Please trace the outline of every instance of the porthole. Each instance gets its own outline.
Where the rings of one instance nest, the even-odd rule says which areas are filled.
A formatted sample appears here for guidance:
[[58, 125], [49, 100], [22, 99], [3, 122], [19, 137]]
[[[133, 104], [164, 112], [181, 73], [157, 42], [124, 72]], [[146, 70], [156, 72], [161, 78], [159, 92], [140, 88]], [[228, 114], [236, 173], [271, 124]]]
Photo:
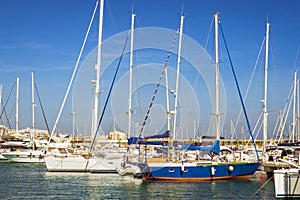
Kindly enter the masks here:
[[174, 171], [173, 167], [172, 169], [171, 167], [169, 170], [170, 173], [173, 173]]

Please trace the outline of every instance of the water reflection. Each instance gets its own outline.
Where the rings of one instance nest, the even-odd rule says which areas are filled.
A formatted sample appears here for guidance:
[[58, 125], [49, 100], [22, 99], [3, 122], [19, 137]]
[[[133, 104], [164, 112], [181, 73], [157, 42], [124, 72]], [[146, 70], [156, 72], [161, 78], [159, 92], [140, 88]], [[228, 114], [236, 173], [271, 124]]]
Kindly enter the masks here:
[[[140, 179], [136, 179], [126, 176], [122, 177], [117, 174], [102, 174], [80, 173], [47, 172], [44, 165], [23, 165], [0, 162], [0, 168], [2, 172], [0, 175], [0, 189], [1, 187], [0, 199], [92, 199], [243, 199], [248, 198], [253, 194], [265, 183], [266, 179], [258, 174], [250, 179], [242, 179], [226, 181], [212, 182], [185, 183], [181, 182], [156, 182], [150, 181], [144, 182]], [[275, 197], [273, 181], [269, 181], [254, 197], [254, 199], [274, 199]]]

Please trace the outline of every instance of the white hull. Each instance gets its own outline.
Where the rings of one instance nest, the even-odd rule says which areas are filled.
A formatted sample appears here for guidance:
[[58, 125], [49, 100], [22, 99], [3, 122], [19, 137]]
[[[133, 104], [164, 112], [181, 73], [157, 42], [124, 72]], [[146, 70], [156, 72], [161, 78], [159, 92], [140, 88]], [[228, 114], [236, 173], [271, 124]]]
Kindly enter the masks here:
[[127, 152], [127, 148], [118, 147], [111, 143], [109, 143], [98, 151], [95, 152], [95, 156], [94, 157], [90, 159], [90, 172], [93, 173], [118, 173], [116, 169], [116, 168], [120, 167], [122, 162], [123, 162], [125, 155]]
[[0, 160], [7, 160], [1, 153], [0, 155]]
[[51, 155], [47, 155], [44, 159], [45, 161], [46, 167], [49, 172], [82, 172], [103, 173], [117, 173], [116, 168], [120, 166], [123, 159], [122, 157], [118, 158], [109, 159], [101, 158], [86, 158], [82, 156], [78, 155], [67, 155], [63, 156]]
[[44, 158], [46, 166], [46, 167], [49, 172], [89, 172], [89, 159], [82, 157], [84, 156], [77, 155], [79, 156], [71, 155], [58, 156], [56, 155], [48, 155]]
[[287, 197], [294, 198], [299, 198], [300, 196], [300, 169], [282, 169], [280, 170], [274, 170], [274, 174], [275, 192], [276, 198], [283, 198]]
[[121, 166], [116, 168], [117, 171], [119, 175], [124, 176], [128, 175], [130, 176], [134, 175], [132, 176], [137, 176], [141, 174], [141, 171], [142, 173], [140, 166], [139, 168], [139, 163], [122, 163]]
[[110, 157], [98, 158], [91, 158], [90, 161], [90, 172], [95, 173], [117, 173], [116, 168], [120, 167], [123, 160], [123, 156], [119, 156], [121, 157], [108, 158]]
[[11, 152], [6, 152], [2, 153], [2, 156], [7, 160], [11, 162], [26, 163], [44, 163], [44, 152], [40, 151], [24, 151], [26, 152], [18, 151], [9, 151]]

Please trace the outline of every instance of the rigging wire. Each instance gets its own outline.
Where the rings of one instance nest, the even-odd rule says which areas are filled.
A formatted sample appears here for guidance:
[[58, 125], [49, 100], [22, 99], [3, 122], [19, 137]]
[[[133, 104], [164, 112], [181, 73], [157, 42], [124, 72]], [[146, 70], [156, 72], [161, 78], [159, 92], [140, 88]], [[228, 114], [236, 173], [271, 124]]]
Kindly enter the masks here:
[[130, 33], [129, 31], [123, 48], [117, 67], [117, 68], [114, 75], [109, 91], [105, 102], [104, 107], [102, 111], [101, 116], [98, 123], [96, 131], [94, 135], [94, 137], [91, 145], [90, 152], [90, 154], [93, 149], [95, 144], [95, 143], [97, 135], [98, 132], [104, 115], [106, 108], [108, 104], [109, 99], [114, 85], [114, 83], [116, 79], [116, 77], [118, 73], [120, 66], [124, 53], [127, 43], [129, 37], [129, 33]]
[[[199, 68], [200, 70], [203, 65], [204, 59], [206, 53], [205, 49], [206, 51], [208, 44], [212, 29], [214, 21], [214, 19], [212, 18], [208, 32], [204, 47], [202, 50], [202, 52], [200, 62]], [[194, 87], [195, 89], [198, 84], [200, 76], [198, 72], [196, 78], [196, 79], [194, 83]], [[205, 130], [202, 130], [202, 132], [199, 136], [197, 132], [197, 134], [199, 137], [203, 134], [206, 135], [205, 132]], [[201, 92], [201, 89], [199, 93], [200, 94], [202, 98], [203, 96]], [[204, 128], [202, 127], [202, 129], [206, 129]], [[209, 58], [211, 58], [210, 56]]]
[[111, 23], [113, 28], [114, 34], [118, 32], [117, 31], [115, 20], [112, 13], [113, 13], [110, 5], [109, 1], [105, 1], [105, 3], [107, 7], [108, 12], [111, 20]]
[[4, 106], [0, 115], [1, 120], [2, 118], [3, 112], [5, 116], [10, 130], [11, 128], [11, 126], [9, 122], [9, 119], [6, 112], [6, 107], [11, 96], [13, 90], [16, 84], [16, 82], [14, 82], [13, 86], [10, 91], [8, 98], [6, 101]]
[[[271, 94], [274, 94], [272, 99], [273, 103], [274, 101], [276, 106], [277, 105], [279, 104], [279, 98], [277, 97], [280, 97], [282, 93], [281, 92], [282, 91], [274, 90], [278, 88], [279, 88], [278, 85], [279, 81], [277, 81], [277, 73], [273, 73], [272, 72], [273, 77], [273, 81], [274, 80], [272, 84], [274, 86], [270, 87], [269, 86], [269, 90]], [[274, 53], [275, 51], [273, 46], [275, 46], [271, 41], [270, 43], [270, 56], [272, 59], [273, 68], [274, 72], [278, 71], [277, 70], [277, 66], [276, 65]], [[269, 69], [271, 69], [270, 67], [269, 65]], [[277, 93], [279, 92], [281, 93], [279, 94]]]
[[145, 117], [140, 131], [138, 139], [139, 137], [140, 139], [143, 132], [144, 128], [149, 116], [150, 112], [151, 109], [153, 104], [158, 90], [160, 86], [160, 84], [164, 74], [165, 74], [165, 69], [166, 71], [169, 62], [170, 56], [171, 58], [172, 51], [175, 45], [175, 44], [179, 31], [180, 28], [178, 28], [175, 35], [173, 40], [164, 65], [157, 84], [155, 89], [150, 103]]
[[[287, 116], [290, 109], [291, 99], [292, 101], [292, 95], [293, 87], [290, 87], [290, 89], [288, 93], [288, 97], [283, 108], [280, 111], [277, 121], [279, 121], [278, 129], [277, 126], [277, 122], [275, 127], [272, 135], [274, 136], [276, 131], [276, 135], [275, 138], [277, 138], [279, 143], [281, 137], [278, 138], [278, 135], [280, 132], [280, 136], [283, 132], [285, 128], [285, 125], [286, 119], [283, 124], [282, 122], [284, 118], [285, 120], [285, 116], [287, 117], [289, 116]], [[292, 83], [291, 83], [292, 85], [294, 84]]]
[[233, 67], [233, 65], [230, 54], [228, 48], [223, 31], [221, 24], [220, 23], [220, 28], [224, 42], [226, 50], [230, 64], [231, 68], [234, 78], [238, 92], [241, 103], [243, 108], [244, 114], [247, 124], [249, 133], [252, 138], [252, 140], [255, 150], [257, 158], [258, 161], [259, 159], [259, 157], [256, 145], [252, 132], [246, 110], [242, 96], [239, 86], [235, 71]]
[[37, 95], [41, 108], [44, 120], [49, 134], [52, 133], [50, 131], [46, 117], [42, 104], [39, 93], [35, 82], [34, 85]]
[[[262, 127], [262, 123], [260, 123], [263, 113], [264, 112], [261, 112], [255, 125], [253, 129], [253, 134], [254, 136], [256, 132], [257, 133], [255, 137], [255, 140], [257, 138], [258, 134], [260, 131]], [[251, 136], [250, 136], [247, 142], [249, 144], [251, 140]]]
[[75, 76], [76, 74], [79, 63], [80, 60], [86, 43], [88, 35], [89, 35], [90, 29], [91, 28], [98, 5], [99, 1], [97, 1], [93, 12], [92, 17], [89, 24], [84, 40], [79, 54], [76, 62], [75, 67], [73, 71], [72, 76], [70, 81], [64, 98], [60, 109], [56, 120], [50, 136], [49, 141], [51, 140], [57, 125], [61, 114], [64, 107], [64, 105], [66, 101], [70, 90]]
[[[246, 101], [248, 94], [249, 91], [252, 84], [253, 79], [256, 71], [256, 69], [258, 65], [259, 59], [262, 52], [265, 40], [265, 36], [264, 39], [263, 39], [259, 53], [255, 63], [254, 69], [253, 69], [252, 73], [248, 86], [246, 90], [246, 93], [243, 99], [245, 101]], [[236, 131], [238, 124], [239, 121], [241, 116], [242, 110], [242, 108], [241, 108], [238, 116], [236, 122], [233, 132], [234, 135], [236, 135]]]
[[283, 110], [283, 114], [282, 114], [284, 118], [284, 123], [283, 121], [282, 128], [281, 126], [278, 130], [277, 136], [279, 132], [280, 134], [278, 140], [279, 142], [280, 140], [283, 136], [284, 130], [286, 126], [286, 122], [288, 117], [288, 114], [290, 111], [291, 106], [293, 97], [292, 91], [293, 93], [293, 87], [290, 87], [288, 98], [286, 102], [285, 106]]

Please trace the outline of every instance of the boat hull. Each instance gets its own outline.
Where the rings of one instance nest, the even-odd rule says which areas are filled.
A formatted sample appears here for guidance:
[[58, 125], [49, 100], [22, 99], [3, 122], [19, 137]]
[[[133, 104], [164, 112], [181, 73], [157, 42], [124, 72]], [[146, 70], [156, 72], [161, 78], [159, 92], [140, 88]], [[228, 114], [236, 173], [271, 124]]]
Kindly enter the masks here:
[[24, 151], [26, 152], [18, 151], [20, 152], [10, 151], [12, 152], [8, 152], [2, 153], [2, 155], [6, 160], [10, 162], [27, 163], [44, 163], [44, 152], [40, 151]]
[[253, 175], [260, 165], [260, 162], [249, 163], [243, 162], [238, 163], [213, 163], [209, 164], [189, 163], [151, 163], [147, 164], [145, 172], [143, 175], [143, 179], [156, 180], [160, 180], [183, 181], [205, 181], [229, 179], [233, 178], [237, 178], [248, 177]]
[[49, 155], [44, 158], [47, 170], [47, 171], [52, 172], [89, 172], [89, 159], [86, 158], [82, 156], [63, 156]]
[[275, 192], [276, 198], [300, 198], [300, 169], [282, 169], [280, 170], [274, 170], [274, 178]]
[[123, 158], [108, 159], [102, 158], [93, 158], [90, 163], [90, 172], [93, 173], [118, 173], [116, 169], [117, 167], [121, 166], [121, 164], [123, 160]]

